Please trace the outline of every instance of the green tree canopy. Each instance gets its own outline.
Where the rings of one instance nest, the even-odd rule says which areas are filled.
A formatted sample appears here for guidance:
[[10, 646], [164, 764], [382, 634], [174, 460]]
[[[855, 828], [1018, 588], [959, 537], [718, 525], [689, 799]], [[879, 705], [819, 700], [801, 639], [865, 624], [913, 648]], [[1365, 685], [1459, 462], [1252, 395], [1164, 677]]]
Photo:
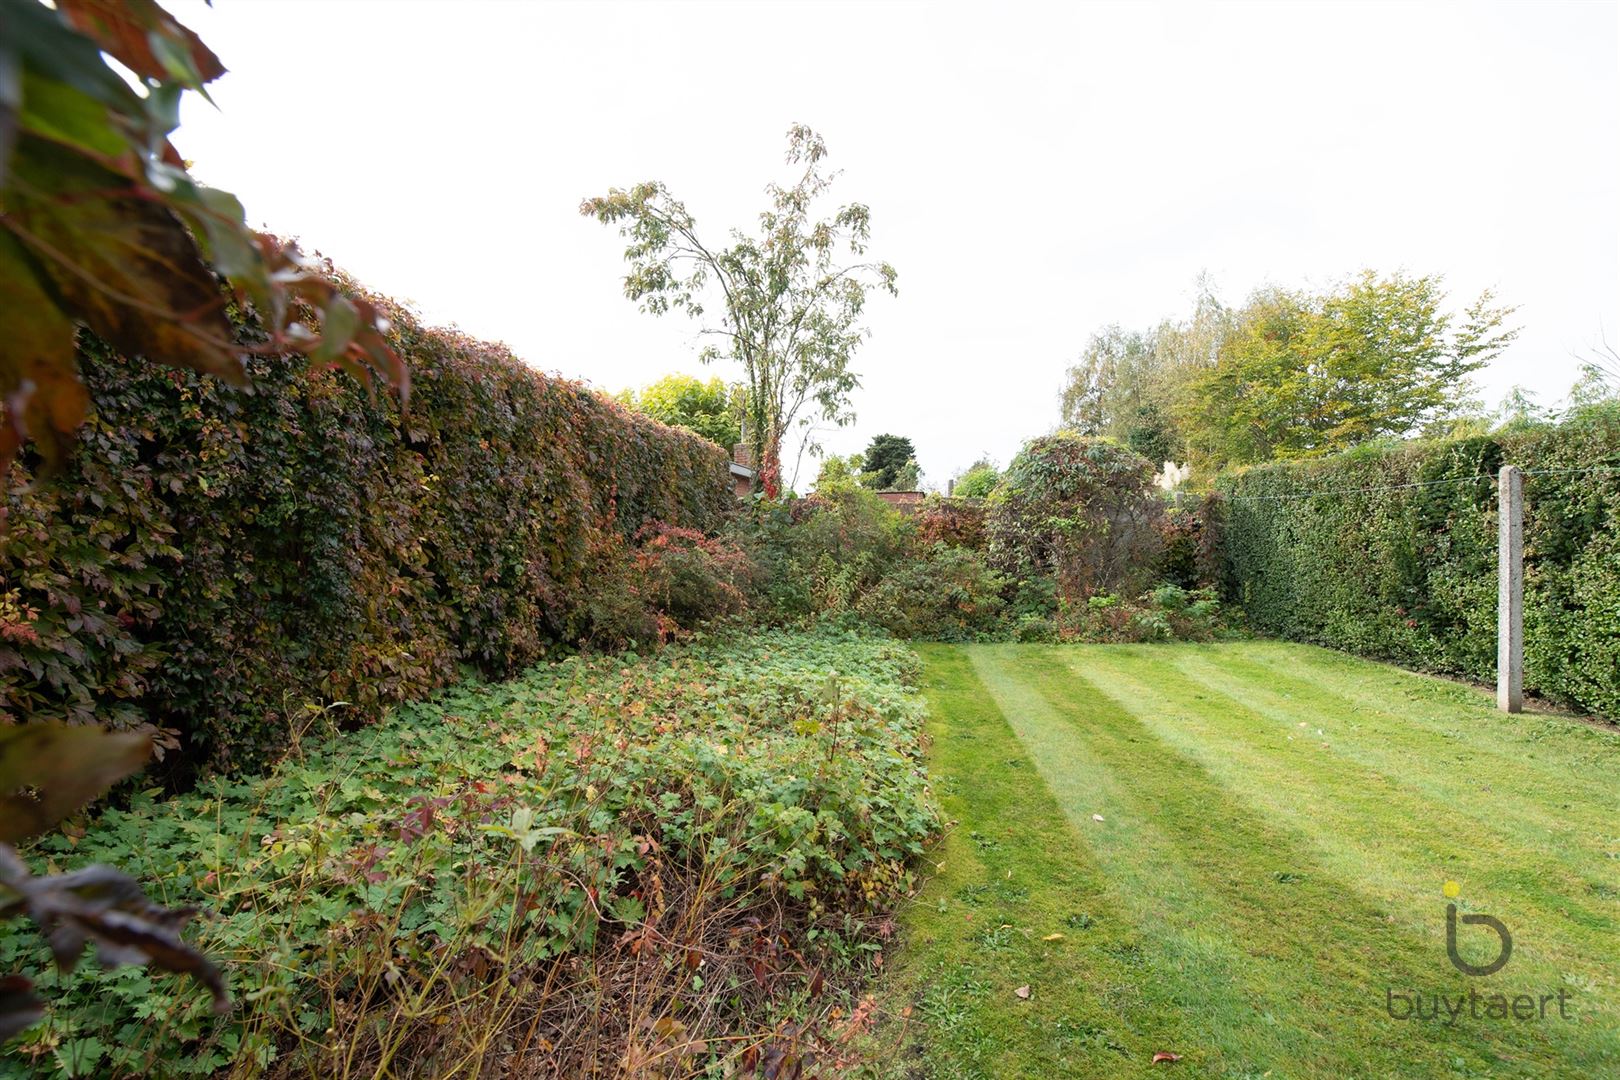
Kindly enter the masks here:
[[987, 458], [981, 458], [958, 475], [952, 488], [952, 495], [963, 498], [985, 498], [995, 488], [1000, 478], [1000, 474], [994, 463]]
[[1407, 435], [1444, 425], [1473, 408], [1470, 374], [1496, 356], [1517, 334], [1506, 323], [1513, 309], [1497, 306], [1488, 291], [1457, 315], [1447, 311], [1440, 277], [1365, 273], [1334, 289], [1319, 293], [1273, 288], [1256, 291], [1242, 308], [1226, 309], [1203, 283], [1192, 315], [1183, 322], [1165, 321], [1145, 333], [1110, 327], [1092, 338], [1080, 363], [1071, 369], [1061, 400], [1064, 421], [1083, 434], [1111, 436], [1155, 462], [1190, 459], [1205, 469], [1326, 454], [1378, 437]]
[[819, 494], [828, 494], [862, 486], [861, 482], [864, 465], [862, 455], [854, 454], [846, 456], [830, 455], [822, 460], [815, 483], [814, 490]]
[[914, 463], [916, 453], [910, 438], [889, 434], [880, 434], [873, 437], [863, 455], [864, 471], [863, 483], [877, 490], [896, 490], [901, 479], [909, 476], [913, 485], [917, 482], [918, 476], [915, 469], [907, 470], [908, 463]]
[[726, 384], [718, 376], [705, 381], [686, 374], [672, 372], [637, 392], [627, 390], [617, 397], [626, 405], [666, 424], [684, 427], [720, 445], [729, 451], [740, 442], [745, 393], [740, 384]]
[[1189, 381], [1174, 407], [1193, 455], [1212, 467], [1328, 454], [1377, 437], [1409, 435], [1456, 416], [1473, 405], [1469, 375], [1498, 354], [1517, 333], [1504, 325], [1512, 309], [1495, 307], [1488, 291], [1462, 312], [1460, 320], [1442, 310], [1444, 295], [1439, 277], [1377, 276], [1369, 271], [1333, 293], [1314, 295], [1275, 289], [1259, 293], [1235, 317], [1214, 364]]
[[1156, 463], [1186, 455], [1181, 428], [1173, 414], [1175, 403], [1184, 397], [1187, 382], [1213, 363], [1230, 326], [1231, 312], [1218, 300], [1208, 279], [1200, 277], [1192, 313], [1182, 321], [1166, 319], [1146, 331], [1127, 330], [1113, 324], [1091, 338], [1079, 363], [1070, 368], [1060, 401], [1063, 425], [1083, 434], [1114, 438]]

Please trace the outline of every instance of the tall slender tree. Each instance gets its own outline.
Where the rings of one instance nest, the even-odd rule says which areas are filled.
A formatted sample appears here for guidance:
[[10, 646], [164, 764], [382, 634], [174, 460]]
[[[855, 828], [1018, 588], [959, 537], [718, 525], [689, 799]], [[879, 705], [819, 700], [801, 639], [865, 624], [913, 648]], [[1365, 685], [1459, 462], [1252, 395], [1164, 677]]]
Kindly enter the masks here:
[[[896, 271], [886, 262], [864, 260], [870, 233], [869, 208], [849, 202], [825, 217], [815, 217], [816, 206], [838, 175], [822, 166], [828, 150], [823, 139], [806, 125], [789, 128], [786, 163], [801, 170], [791, 186], [767, 185], [770, 206], [759, 215], [759, 229], [753, 236], [734, 229], [723, 247], [700, 239], [693, 214], [659, 182], [651, 181], [582, 201], [581, 214], [617, 226], [627, 239], [625, 293], [645, 311], [659, 316], [677, 308], [703, 322], [703, 333], [714, 338], [699, 354], [703, 362], [732, 359], [742, 366], [748, 405], [746, 435], [758, 467], [756, 484], [774, 497], [780, 487], [782, 444], [791, 432], [820, 418], [842, 426], [853, 420], [849, 395], [860, 383], [850, 361], [869, 331], [860, 323], [870, 289], [896, 293]], [[707, 318], [705, 301], [718, 301], [718, 315]]]

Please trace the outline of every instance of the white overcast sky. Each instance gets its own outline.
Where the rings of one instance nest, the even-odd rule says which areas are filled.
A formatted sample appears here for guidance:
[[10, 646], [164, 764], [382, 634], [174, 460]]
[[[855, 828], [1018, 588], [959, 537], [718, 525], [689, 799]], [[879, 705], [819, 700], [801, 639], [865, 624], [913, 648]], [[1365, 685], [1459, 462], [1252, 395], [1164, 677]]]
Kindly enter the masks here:
[[1518, 383], [1550, 403], [1564, 394], [1603, 329], [1620, 346], [1620, 23], [1615, 2], [1162, 4], [594, 3], [218, 0], [212, 9], [183, 0], [172, 5], [232, 69], [213, 91], [221, 111], [193, 102], [177, 142], [201, 178], [242, 195], [251, 223], [303, 239], [379, 290], [414, 303], [427, 319], [507, 343], [530, 364], [614, 390], [678, 369], [701, 374], [693, 322], [643, 315], [622, 294], [621, 239], [576, 211], [582, 197], [647, 179], [663, 179], [712, 234], [753, 222], [766, 180], [783, 177], [784, 131], [796, 121], [820, 130], [843, 174], [833, 196], [872, 207], [873, 253], [899, 268], [900, 297], [874, 297], [854, 427], [827, 434], [828, 450], [851, 453], [880, 431], [912, 437], [929, 481], [938, 484], [985, 451], [1004, 464], [1023, 440], [1054, 425], [1062, 376], [1093, 332], [1112, 322], [1138, 327], [1186, 310], [1201, 270], [1234, 302], [1260, 284], [1327, 285], [1362, 268], [1444, 274], [1457, 307], [1487, 286], [1521, 308], [1522, 338], [1480, 381], [1490, 401]]

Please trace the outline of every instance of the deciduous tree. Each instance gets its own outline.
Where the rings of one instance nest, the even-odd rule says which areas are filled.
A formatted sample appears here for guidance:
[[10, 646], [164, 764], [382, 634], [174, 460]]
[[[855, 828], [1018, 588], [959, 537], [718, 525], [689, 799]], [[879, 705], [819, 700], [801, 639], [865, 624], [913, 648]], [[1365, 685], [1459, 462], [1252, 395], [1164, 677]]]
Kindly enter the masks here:
[[638, 393], [627, 391], [619, 398], [627, 405], [666, 424], [684, 427], [719, 444], [729, 452], [741, 439], [741, 420], [745, 411], [746, 396], [740, 385], [726, 383], [718, 377], [704, 381], [690, 375], [674, 373], [657, 380]]
[[1469, 375], [1497, 355], [1517, 334], [1506, 322], [1514, 309], [1497, 305], [1488, 291], [1458, 314], [1447, 311], [1440, 277], [1379, 276], [1369, 270], [1335, 289], [1317, 293], [1272, 287], [1256, 291], [1240, 309], [1225, 308], [1203, 282], [1191, 317], [1140, 332], [1110, 327], [1092, 338], [1080, 363], [1070, 369], [1061, 402], [1064, 421], [1083, 434], [1111, 436], [1155, 462], [1190, 458], [1205, 469], [1330, 453], [1373, 438], [1432, 430], [1468, 412], [1473, 406]]
[[1128, 331], [1114, 324], [1092, 337], [1079, 363], [1070, 368], [1060, 400], [1064, 425], [1083, 434], [1115, 438], [1155, 462], [1182, 456], [1185, 449], [1173, 412], [1187, 382], [1215, 362], [1230, 321], [1230, 311], [1218, 300], [1208, 279], [1200, 276], [1193, 312], [1183, 321], [1165, 320], [1147, 331]]
[[987, 458], [981, 458], [957, 476], [951, 492], [954, 496], [962, 498], [985, 498], [995, 488], [1000, 478], [1000, 474], [994, 463]]
[[1506, 323], [1513, 309], [1497, 306], [1488, 290], [1457, 317], [1443, 309], [1444, 293], [1438, 276], [1408, 277], [1399, 273], [1382, 278], [1369, 271], [1333, 293], [1314, 295], [1275, 289], [1259, 293], [1236, 315], [1214, 365], [1189, 382], [1175, 409], [1186, 441], [1198, 459], [1210, 467], [1328, 454], [1377, 437], [1409, 435], [1460, 414], [1473, 404], [1469, 375], [1495, 357], [1517, 334]]
[[[581, 214], [617, 226], [627, 239], [625, 293], [653, 315], [680, 309], [703, 323], [703, 333], [715, 339], [699, 355], [706, 362], [730, 358], [742, 367], [748, 403], [747, 437], [759, 468], [757, 483], [773, 496], [780, 487], [782, 443], [798, 426], [819, 417], [839, 425], [851, 421], [850, 394], [860, 384], [851, 359], [869, 332], [860, 324], [869, 293], [874, 288], [896, 293], [896, 271], [886, 262], [864, 260], [870, 233], [869, 207], [851, 202], [820, 218], [815, 208], [837, 177], [822, 166], [827, 153], [825, 141], [807, 126], [795, 125], [788, 132], [787, 163], [801, 170], [791, 186], [767, 185], [768, 204], [753, 235], [734, 229], [724, 245], [700, 237], [694, 215], [661, 182], [651, 181], [582, 201]], [[707, 316], [709, 302], [718, 302], [718, 313]]]

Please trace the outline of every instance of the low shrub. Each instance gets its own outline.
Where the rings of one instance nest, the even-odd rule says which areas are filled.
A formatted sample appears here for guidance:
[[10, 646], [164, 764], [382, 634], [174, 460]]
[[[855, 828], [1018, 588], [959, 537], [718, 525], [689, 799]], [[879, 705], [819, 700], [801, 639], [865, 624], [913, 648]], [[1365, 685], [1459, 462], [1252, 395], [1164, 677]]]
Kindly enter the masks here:
[[899, 637], [953, 641], [972, 640], [1002, 629], [1004, 580], [987, 565], [980, 553], [940, 542], [924, 557], [908, 561], [890, 572], [858, 601], [857, 612], [864, 618]]
[[984, 551], [987, 543], [985, 508], [982, 503], [930, 496], [912, 516], [911, 523], [915, 533], [915, 541], [921, 551], [926, 552], [938, 544], [965, 548], [975, 551]]
[[[429, 702], [400, 706], [378, 726], [305, 747], [260, 781], [211, 780], [176, 798], [148, 790], [27, 852], [35, 867], [117, 862], [172, 904], [195, 904], [214, 913], [194, 930], [200, 946], [225, 968], [238, 1010], [216, 1019], [195, 984], [135, 966], [40, 977], [50, 1012], [0, 1059], [0, 1075], [207, 1075], [233, 1063], [241, 1072], [342, 1077], [393, 1073], [503, 1075], [538, 1057], [554, 1075], [726, 1073], [767, 1059], [789, 1070], [818, 1029], [801, 1015], [794, 1035], [771, 1024], [778, 1003], [820, 994], [825, 972], [863, 969], [882, 948], [880, 912], [914, 884], [907, 864], [938, 824], [921, 758], [915, 658], [897, 645], [860, 635], [767, 633], [677, 643], [652, 658], [585, 656], [538, 668], [507, 684], [457, 687]], [[49, 970], [48, 949], [18, 923], [0, 923], [0, 970]]]
[[1053, 619], [1044, 615], [1030, 613], [1019, 618], [1013, 629], [1013, 640], [1022, 643], [1050, 643], [1060, 640], [1059, 628]]
[[1200, 641], [1211, 639], [1221, 628], [1221, 605], [1213, 587], [1189, 590], [1167, 582], [1131, 602], [1110, 594], [1097, 594], [1088, 598], [1085, 604], [1068, 607], [1060, 618], [1060, 633], [1065, 639], [1106, 642]]
[[655, 523], [644, 528], [631, 543], [616, 535], [608, 537], [580, 611], [580, 644], [599, 649], [651, 648], [688, 635], [706, 623], [746, 612], [758, 575], [750, 557], [733, 542], [661, 523]]

